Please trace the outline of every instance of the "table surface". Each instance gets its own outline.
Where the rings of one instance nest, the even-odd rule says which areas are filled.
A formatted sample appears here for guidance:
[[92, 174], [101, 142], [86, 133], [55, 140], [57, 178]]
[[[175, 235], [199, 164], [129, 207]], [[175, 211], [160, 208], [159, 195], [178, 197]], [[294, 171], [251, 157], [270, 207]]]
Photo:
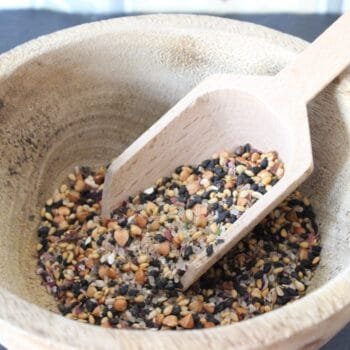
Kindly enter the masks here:
[[[102, 16], [92, 15], [66, 14], [43, 10], [14, 10], [10, 11], [0, 11], [0, 53], [4, 52], [22, 43], [39, 36], [65, 28], [80, 24], [113, 17], [118, 17], [118, 15], [106, 15]], [[223, 16], [228, 18], [232, 18], [264, 25], [271, 28], [300, 37], [311, 42], [332, 23], [337, 19], [338, 15], [299, 15], [285, 14], [241, 15], [234, 14]], [[350, 350], [350, 323], [343, 330], [326, 345], [321, 350]], [[0, 350], [4, 349], [0, 344]]]

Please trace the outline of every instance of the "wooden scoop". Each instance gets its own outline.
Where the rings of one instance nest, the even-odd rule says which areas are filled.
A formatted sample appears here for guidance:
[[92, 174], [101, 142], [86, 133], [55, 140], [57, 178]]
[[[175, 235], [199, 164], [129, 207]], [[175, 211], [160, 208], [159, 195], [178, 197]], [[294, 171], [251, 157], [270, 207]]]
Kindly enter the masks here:
[[113, 161], [108, 170], [104, 187], [102, 203], [102, 215], [107, 216], [127, 198], [149, 187], [161, 176], [168, 176], [176, 166], [196, 164], [218, 151], [232, 149], [241, 144], [250, 143], [256, 148], [265, 151], [277, 150], [285, 165], [285, 173], [282, 179], [236, 221], [231, 228], [219, 237], [225, 240], [223, 244], [214, 246], [214, 252], [209, 258], [204, 250], [190, 262], [181, 280], [185, 290], [249, 232], [274, 208], [303, 182], [313, 170], [313, 160], [307, 113], [306, 104], [342, 71], [350, 62], [350, 12], [342, 16], [290, 64], [274, 77], [266, 76], [238, 76], [230, 74], [214, 75], [207, 78], [181, 100], [119, 156]]

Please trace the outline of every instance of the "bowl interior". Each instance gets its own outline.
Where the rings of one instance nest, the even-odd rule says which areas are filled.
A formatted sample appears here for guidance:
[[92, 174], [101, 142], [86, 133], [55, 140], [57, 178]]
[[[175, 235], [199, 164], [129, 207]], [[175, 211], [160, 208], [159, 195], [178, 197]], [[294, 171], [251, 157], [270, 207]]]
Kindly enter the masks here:
[[[184, 32], [171, 30], [165, 26], [160, 30], [145, 26], [142, 31], [111, 31], [52, 48], [35, 56], [7, 74], [0, 75], [0, 254], [0, 286], [29, 301], [53, 309], [55, 304], [40, 284], [40, 279], [36, 274], [36, 230], [39, 220], [39, 208], [75, 165], [104, 165], [116, 156], [202, 79], [212, 73], [229, 72], [243, 74], [275, 74], [289, 61], [295, 52], [261, 38], [223, 32], [218, 41], [216, 31], [208, 28], [199, 36], [189, 29]], [[350, 216], [349, 157], [350, 113], [346, 113], [343, 100], [337, 94], [333, 84], [308, 106], [316, 171], [302, 188], [312, 198], [323, 241], [322, 261], [314, 279], [310, 290], [321, 286], [350, 264], [349, 227]]]

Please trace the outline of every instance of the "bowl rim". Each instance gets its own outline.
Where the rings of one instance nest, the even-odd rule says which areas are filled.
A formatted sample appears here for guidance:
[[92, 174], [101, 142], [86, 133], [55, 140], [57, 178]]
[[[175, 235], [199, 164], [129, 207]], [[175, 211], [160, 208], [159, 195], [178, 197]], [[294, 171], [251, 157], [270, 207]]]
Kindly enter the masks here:
[[[158, 349], [189, 347], [199, 349], [205, 347], [209, 349], [223, 349], [229, 347], [253, 349], [265, 346], [273, 349], [284, 348], [295, 348], [289, 340], [293, 334], [298, 333], [304, 337], [317, 327], [321, 330], [327, 322], [335, 317], [342, 317], [343, 325], [349, 320], [350, 302], [347, 292], [350, 288], [350, 266], [321, 287], [294, 302], [272, 312], [232, 325], [217, 327], [212, 329], [183, 331], [164, 331], [160, 332], [128, 330], [105, 329], [75, 322], [26, 301], [0, 286], [0, 328], [4, 330], [4, 334], [0, 336], [7, 342], [22, 344], [25, 342], [28, 346], [37, 349], [50, 347], [54, 349], [85, 347], [86, 348], [134, 348], [153, 349], [156, 345]], [[222, 32], [224, 34], [235, 34], [260, 38], [294, 54], [306, 47], [305, 41], [256, 24], [209, 16], [189, 15], [144, 15], [105, 20], [81, 25], [59, 31], [22, 44], [0, 56], [0, 80], [5, 80], [22, 65], [43, 54], [102, 34], [140, 30], [175, 31], [180, 29]], [[321, 340], [318, 344], [322, 344], [322, 334], [320, 334]], [[21, 311], [15, 315], [16, 309]], [[319, 340], [310, 339], [314, 342]]]

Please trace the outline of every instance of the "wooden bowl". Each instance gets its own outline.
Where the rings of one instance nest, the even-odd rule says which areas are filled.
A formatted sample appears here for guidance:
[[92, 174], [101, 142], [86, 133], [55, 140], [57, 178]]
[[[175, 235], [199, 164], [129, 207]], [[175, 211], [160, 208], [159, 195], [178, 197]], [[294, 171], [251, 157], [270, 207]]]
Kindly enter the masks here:
[[0, 317], [0, 343], [12, 349], [69, 349], [73, 348], [96, 349], [229, 349], [317, 349], [350, 320], [350, 210], [350, 158], [349, 154], [350, 124], [349, 84], [345, 75], [312, 102], [309, 109], [316, 170], [303, 189], [311, 196], [318, 218], [323, 244], [322, 261], [307, 295], [300, 300], [265, 315], [233, 325], [204, 330], [162, 332], [106, 329], [72, 321], [50, 311], [55, 305], [40, 283], [36, 270], [36, 231], [39, 207], [75, 164], [95, 165], [104, 163], [118, 154], [198, 82], [210, 73], [229, 72], [245, 74], [274, 74], [307, 45], [304, 41], [255, 25], [211, 17], [193, 16], [161, 15], [109, 20], [68, 29], [27, 43], [0, 57]]

